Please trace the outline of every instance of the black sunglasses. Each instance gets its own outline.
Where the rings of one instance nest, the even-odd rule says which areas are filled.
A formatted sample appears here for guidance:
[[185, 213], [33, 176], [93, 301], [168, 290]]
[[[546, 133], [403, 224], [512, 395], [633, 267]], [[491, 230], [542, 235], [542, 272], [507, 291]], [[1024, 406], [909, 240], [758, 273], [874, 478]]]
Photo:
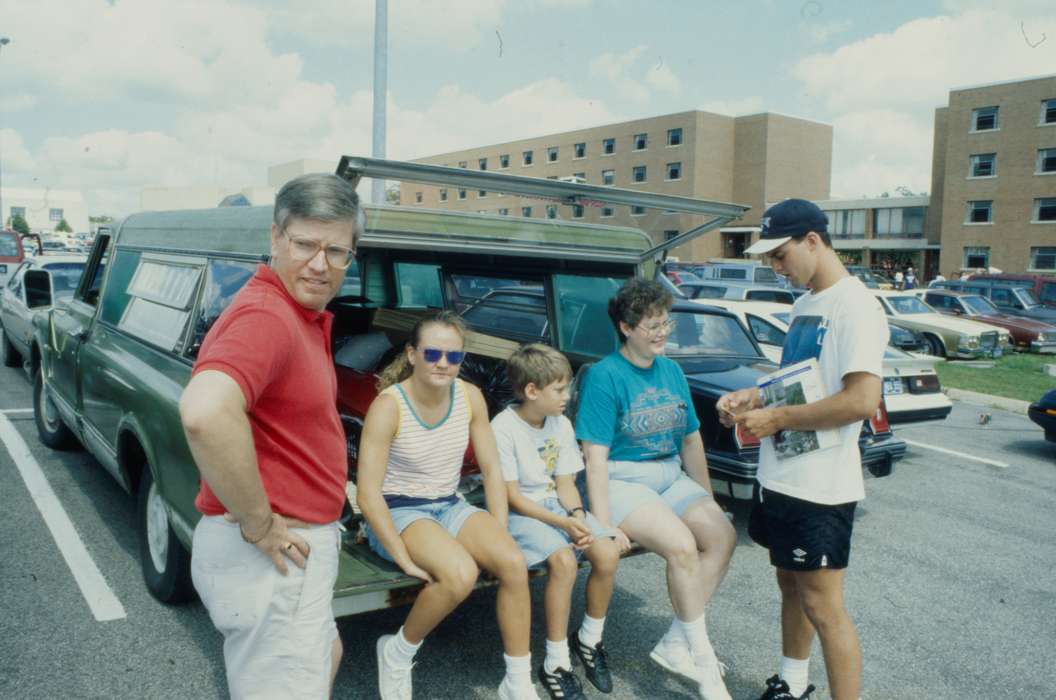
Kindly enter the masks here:
[[442, 356], [446, 356], [448, 362], [452, 365], [457, 365], [461, 364], [465, 357], [465, 351], [444, 351], [440, 349], [431, 347], [424, 347], [422, 352], [425, 361], [431, 364], [439, 362]]

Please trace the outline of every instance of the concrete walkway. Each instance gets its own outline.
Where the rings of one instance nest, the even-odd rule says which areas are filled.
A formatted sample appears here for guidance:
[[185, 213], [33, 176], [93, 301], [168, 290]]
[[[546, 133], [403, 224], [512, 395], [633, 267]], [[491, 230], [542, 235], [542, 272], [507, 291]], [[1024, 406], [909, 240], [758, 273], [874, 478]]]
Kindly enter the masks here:
[[991, 407], [1026, 415], [1030, 402], [948, 387], [944, 390], [951, 399]]

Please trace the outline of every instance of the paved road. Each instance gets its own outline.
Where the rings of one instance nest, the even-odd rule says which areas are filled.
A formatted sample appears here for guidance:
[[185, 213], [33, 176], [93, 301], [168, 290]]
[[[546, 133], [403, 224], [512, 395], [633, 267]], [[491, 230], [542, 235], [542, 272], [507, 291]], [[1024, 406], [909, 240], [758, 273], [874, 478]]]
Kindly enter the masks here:
[[[865, 655], [866, 699], [993, 697], [1008, 698], [1048, 697], [1051, 692], [1056, 572], [1056, 450], [1025, 417], [958, 403], [947, 421], [899, 430], [899, 436], [959, 454], [914, 446], [890, 477], [867, 481], [868, 498], [859, 510], [846, 597], [858, 624]], [[151, 599], [140, 579], [134, 500], [85, 452], [55, 453], [39, 445], [30, 413], [5, 413], [28, 446], [101, 573], [127, 614], [119, 620], [96, 621], [4, 444], [0, 452], [0, 698], [223, 698], [225, 690], [220, 641], [200, 603], [170, 608]], [[758, 697], [763, 679], [775, 672], [779, 651], [776, 590], [765, 552], [750, 542], [743, 529], [748, 515], [743, 504], [732, 504], [740, 540], [727, 578], [709, 609], [709, 629], [720, 657], [729, 664], [728, 685], [736, 700]], [[695, 698], [692, 686], [665, 674], [648, 660], [648, 651], [670, 622], [661, 560], [648, 554], [623, 563], [605, 637], [617, 679], [613, 698]], [[427, 641], [415, 671], [416, 698], [492, 698], [503, 673], [498, 634], [493, 620], [494, 592], [482, 592], [466, 603]], [[374, 639], [397, 628], [405, 612], [395, 609], [338, 621], [346, 653], [337, 682], [337, 698], [376, 698]], [[0, 369], [0, 411], [31, 406], [30, 384], [15, 370]], [[533, 585], [533, 648], [539, 661], [542, 648], [541, 585]], [[828, 698], [818, 651], [811, 676]], [[573, 618], [582, 615], [582, 576]], [[980, 426], [977, 416], [984, 411], [994, 414], [991, 423]]]

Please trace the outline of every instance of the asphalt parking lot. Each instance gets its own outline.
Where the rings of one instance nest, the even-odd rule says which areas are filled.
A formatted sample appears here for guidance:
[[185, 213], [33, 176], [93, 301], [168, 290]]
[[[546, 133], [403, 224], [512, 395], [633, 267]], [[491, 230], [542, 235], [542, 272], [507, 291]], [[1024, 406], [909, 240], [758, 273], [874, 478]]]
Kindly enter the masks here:
[[[1056, 572], [1056, 444], [1044, 442], [1040, 430], [1023, 416], [958, 402], [948, 420], [899, 429], [896, 434], [912, 442], [909, 452], [890, 477], [867, 480], [867, 499], [859, 508], [846, 595], [864, 647], [865, 698], [1031, 698], [1051, 695]], [[0, 368], [0, 484], [0, 698], [210, 698], [226, 696], [220, 641], [200, 603], [168, 607], [150, 597], [140, 579], [134, 500], [85, 452], [55, 453], [38, 444], [32, 418], [30, 385], [16, 370]], [[708, 626], [719, 657], [728, 664], [727, 683], [735, 700], [756, 698], [779, 660], [778, 599], [766, 553], [746, 538], [746, 504], [733, 503], [739, 542], [729, 573], [708, 611]], [[693, 698], [694, 687], [662, 672], [647, 655], [670, 621], [662, 562], [650, 554], [623, 562], [605, 636], [617, 684], [611, 698]], [[415, 698], [492, 698], [504, 672], [491, 590], [473, 596], [426, 641], [415, 674]], [[391, 610], [338, 620], [346, 651], [335, 689], [336, 698], [376, 698], [374, 640], [397, 628], [406, 611]], [[105, 590], [78, 585], [37, 504], [46, 499], [48, 486], [101, 577]], [[46, 478], [46, 487], [24, 479], [11, 454], [21, 448], [2, 425], [8, 422]], [[537, 665], [542, 655], [542, 585], [533, 583], [533, 648]], [[828, 698], [820, 652], [816, 648], [810, 678]], [[572, 617], [582, 616], [582, 575]], [[114, 619], [99, 621], [93, 611], [110, 610]], [[981, 426], [980, 412], [993, 417]], [[588, 697], [603, 697], [588, 686]]]

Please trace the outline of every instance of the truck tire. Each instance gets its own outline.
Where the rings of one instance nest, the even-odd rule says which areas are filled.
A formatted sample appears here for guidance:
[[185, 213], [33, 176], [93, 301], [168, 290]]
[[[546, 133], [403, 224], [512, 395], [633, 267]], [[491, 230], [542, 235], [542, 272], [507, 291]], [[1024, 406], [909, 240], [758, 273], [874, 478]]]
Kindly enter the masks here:
[[21, 363], [21, 358], [19, 354], [8, 339], [4, 328], [0, 325], [0, 359], [5, 367], [18, 367]]
[[49, 391], [44, 383], [42, 370], [38, 370], [34, 375], [34, 389], [33, 393], [34, 405], [34, 417], [40, 441], [47, 447], [57, 450], [70, 450], [76, 448], [79, 444], [74, 434], [64, 423], [54, 403], [49, 396]]
[[168, 512], [155, 481], [149, 465], [144, 465], [137, 498], [137, 512], [140, 529], [140, 560], [145, 584], [153, 597], [164, 603], [178, 603], [187, 601], [194, 595], [190, 571], [190, 555], [174, 533], [168, 517]]

